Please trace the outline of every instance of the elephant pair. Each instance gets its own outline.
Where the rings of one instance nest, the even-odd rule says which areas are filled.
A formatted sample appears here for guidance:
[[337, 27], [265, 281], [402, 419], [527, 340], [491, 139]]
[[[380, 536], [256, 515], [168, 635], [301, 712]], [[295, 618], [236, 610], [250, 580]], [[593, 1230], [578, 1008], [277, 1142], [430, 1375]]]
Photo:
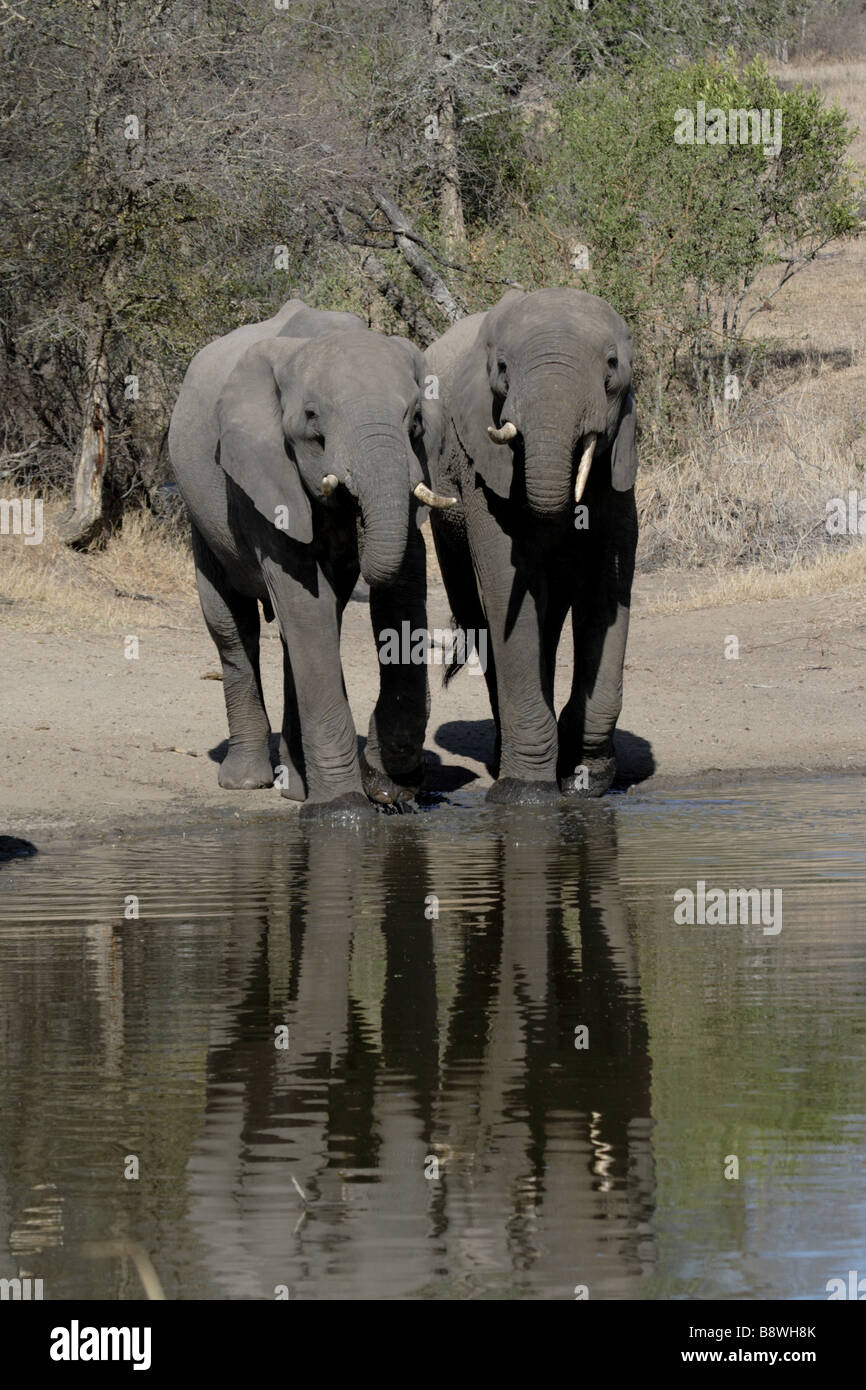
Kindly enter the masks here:
[[[204, 617], [221, 657], [230, 738], [218, 779], [224, 788], [262, 788], [274, 783], [259, 666], [260, 608], [279, 623], [284, 665], [284, 710], [280, 749], [282, 794], [304, 803], [303, 815], [361, 812], [371, 801], [401, 804], [420, 789], [429, 694], [425, 663], [381, 663], [380, 689], [360, 758], [340, 662], [340, 620], [360, 572], [369, 585], [373, 632], [426, 629], [426, 558], [418, 508], [430, 506], [436, 548], [453, 614], [462, 629], [488, 632], [486, 678], [496, 727], [499, 776], [490, 799], [529, 803], [607, 791], [615, 772], [612, 736], [622, 699], [622, 674], [637, 531], [633, 486], [637, 467], [631, 336], [621, 317], [600, 299], [571, 288], [507, 294], [493, 310], [460, 321], [423, 354], [409, 340], [372, 333], [352, 314], [317, 311], [294, 299], [263, 323], [242, 327], [204, 348], [192, 361], [172, 416], [168, 442], [178, 485], [191, 514], [197, 581]], [[552, 707], [557, 641], [570, 608], [576, 649], [571, 695], [557, 722]]]

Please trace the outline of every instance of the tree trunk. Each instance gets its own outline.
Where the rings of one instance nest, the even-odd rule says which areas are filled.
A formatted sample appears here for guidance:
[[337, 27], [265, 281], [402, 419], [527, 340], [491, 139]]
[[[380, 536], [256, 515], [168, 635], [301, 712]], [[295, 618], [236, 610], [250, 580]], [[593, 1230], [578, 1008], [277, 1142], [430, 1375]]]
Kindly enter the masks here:
[[465, 239], [465, 230], [459, 174], [457, 124], [453, 91], [447, 70], [448, 56], [445, 32], [447, 0], [429, 0], [434, 69], [436, 76], [436, 113], [438, 124], [438, 135], [440, 186], [440, 223], [446, 245], [450, 251], [455, 244]]
[[58, 520], [57, 526], [60, 537], [66, 544], [85, 549], [97, 539], [103, 528], [103, 488], [109, 457], [108, 363], [106, 345], [108, 325], [104, 323], [88, 337], [87, 369], [84, 386], [85, 395], [82, 432], [70, 506]]

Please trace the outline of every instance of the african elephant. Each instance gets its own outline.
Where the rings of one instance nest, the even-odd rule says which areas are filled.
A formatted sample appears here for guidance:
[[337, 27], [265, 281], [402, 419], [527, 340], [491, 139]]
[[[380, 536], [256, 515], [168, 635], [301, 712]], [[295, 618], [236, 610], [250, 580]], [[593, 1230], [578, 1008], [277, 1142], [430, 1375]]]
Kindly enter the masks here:
[[284, 713], [280, 751], [284, 796], [306, 802], [303, 815], [329, 810], [357, 812], [371, 801], [407, 801], [420, 783], [429, 694], [424, 666], [381, 665], [380, 690], [362, 763], [343, 681], [339, 644], [342, 613], [361, 572], [369, 584], [373, 629], [426, 626], [425, 544], [417, 523], [418, 504], [437, 505], [425, 481], [443, 438], [439, 404], [421, 399], [424, 359], [411, 342], [372, 333], [352, 314], [319, 312], [294, 299], [265, 322], [244, 326], [203, 348], [190, 365], [172, 416], [168, 443], [178, 486], [191, 514], [197, 583], [205, 621], [220, 653], [230, 737], [219, 785], [237, 790], [274, 784], [259, 667], [259, 601], [268, 621], [277, 616], [284, 657]]
[[[458, 507], [431, 515], [436, 548], [454, 618], [466, 630], [488, 629], [486, 681], [497, 731], [498, 780], [488, 793], [489, 800], [533, 803], [565, 795], [603, 795], [616, 776], [612, 737], [622, 703], [622, 678], [637, 535], [634, 487], [637, 466], [635, 401], [632, 389], [632, 335], [622, 318], [604, 301], [585, 292], [566, 288], [506, 294], [492, 310], [460, 321], [426, 351], [427, 371], [436, 381], [446, 417], [445, 442], [434, 475], [434, 487], [458, 494]], [[567, 611], [572, 610], [574, 660], [571, 693], [556, 722], [553, 701], [556, 650]]]

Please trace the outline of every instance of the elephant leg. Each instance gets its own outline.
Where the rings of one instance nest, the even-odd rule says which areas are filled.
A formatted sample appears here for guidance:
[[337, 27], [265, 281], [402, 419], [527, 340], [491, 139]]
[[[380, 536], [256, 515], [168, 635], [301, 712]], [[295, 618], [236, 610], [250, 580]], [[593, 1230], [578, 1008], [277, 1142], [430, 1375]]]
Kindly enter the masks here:
[[285, 639], [281, 634], [283, 661], [284, 689], [283, 721], [280, 742], [280, 764], [285, 771], [281, 781], [281, 795], [291, 800], [304, 802], [306, 794], [303, 772], [304, 764], [297, 696], [289, 652]]
[[554, 697], [556, 666], [556, 656], [566, 615], [571, 605], [571, 595], [570, 588], [562, 582], [559, 572], [555, 570], [548, 578], [548, 587], [546, 608], [543, 625], [542, 644], [544, 659], [543, 680], [546, 695], [553, 704]]
[[633, 492], [610, 500], [601, 533], [608, 540], [603, 550], [590, 555], [583, 572], [588, 578], [573, 610], [574, 670], [571, 696], [560, 717], [560, 750], [559, 773], [564, 794], [582, 797], [599, 797], [610, 788], [616, 773], [613, 735], [622, 705], [624, 664], [630, 612], [630, 599], [637, 539], [637, 518]]
[[269, 723], [264, 704], [259, 667], [259, 642], [260, 620], [257, 600], [233, 589], [220, 565], [194, 526], [192, 536], [197, 585], [205, 621], [222, 663], [223, 687], [229, 730], [229, 748], [218, 774], [219, 786], [228, 789], [251, 789], [273, 786], [274, 778], [269, 751]]
[[[495, 740], [492, 764], [494, 776], [498, 776], [501, 757], [501, 735], [496, 665], [491, 646], [486, 616], [478, 587], [478, 581], [466, 535], [464, 513], [460, 511], [441, 516], [434, 513], [431, 522], [437, 556], [452, 614], [457, 625], [466, 632], [473, 631], [479, 644], [483, 639], [486, 646], [486, 661], [483, 674], [487, 687], [495, 729]], [[478, 637], [479, 632], [485, 634], [483, 638]]]
[[575, 613], [573, 625], [575, 653], [573, 684], [570, 698], [560, 717], [560, 775], [563, 792], [570, 796], [599, 797], [610, 788], [616, 773], [613, 734], [622, 704], [623, 681], [622, 676], [629, 620], [629, 607], [618, 603], [613, 614], [602, 613], [604, 619], [611, 618], [607, 627], [594, 616], [583, 620]]
[[[407, 802], [417, 792], [423, 779], [423, 743], [431, 703], [426, 663], [380, 663], [380, 693], [370, 719], [366, 749], [360, 761], [365, 792], [372, 800], [384, 803]], [[370, 614], [377, 650], [382, 651], [383, 634], [389, 630], [400, 636], [402, 623], [408, 622], [410, 631], [426, 630], [426, 546], [420, 530], [414, 527], [410, 533], [403, 565], [395, 583], [386, 587], [372, 589], [370, 595]]]
[[541, 576], [533, 583], [516, 570], [512, 558], [513, 541], [491, 517], [481, 497], [473, 496], [467, 518], [472, 557], [484, 602], [497, 682], [501, 749], [499, 779], [487, 794], [490, 801], [533, 804], [557, 799], [559, 793], [556, 778], [557, 754], [557, 729], [544, 656], [542, 630], [547, 585]]
[[340, 615], [337, 597], [321, 570], [312, 570], [311, 575], [297, 577], [289, 573], [277, 562], [267, 557], [261, 562], [271, 599], [290, 658], [294, 692], [299, 721], [307, 794], [301, 815], [305, 817], [340, 812], [356, 815], [372, 809], [363, 791], [357, 748], [357, 737], [348, 703], [340, 658]]

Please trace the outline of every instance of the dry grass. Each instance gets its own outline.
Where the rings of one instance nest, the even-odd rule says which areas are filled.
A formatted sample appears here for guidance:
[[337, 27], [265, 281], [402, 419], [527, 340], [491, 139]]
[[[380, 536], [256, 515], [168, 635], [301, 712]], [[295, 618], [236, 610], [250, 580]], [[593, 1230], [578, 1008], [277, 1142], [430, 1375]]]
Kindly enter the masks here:
[[836, 414], [825, 406], [818, 391], [804, 381], [781, 396], [743, 408], [730, 426], [694, 443], [687, 455], [646, 468], [638, 484], [638, 503], [641, 520], [640, 566], [646, 570], [664, 566], [726, 568], [754, 565], [778, 574], [832, 549], [836, 553], [850, 542], [847, 537], [830, 537], [826, 531], [827, 503], [834, 497], [847, 498], [849, 489], [863, 491], [863, 439], [866, 434], [866, 415], [854, 415], [842, 405]]
[[[0, 534], [0, 622], [7, 626], [28, 627], [35, 625], [58, 631], [85, 630], [104, 633], [177, 623], [179, 617], [196, 599], [193, 563], [190, 552], [181, 544], [166, 537], [145, 513], [134, 514], [125, 519], [122, 531], [113, 536], [102, 550], [87, 554], [71, 551], [57, 538], [54, 522], [63, 504], [46, 502], [44, 510], [44, 537], [40, 545], [25, 545], [22, 537]], [[22, 495], [7, 486], [2, 494], [8, 499]]]
[[787, 569], [775, 572], [758, 567], [732, 572], [721, 571], [703, 576], [704, 582], [696, 587], [694, 574], [676, 574], [651, 597], [642, 597], [638, 605], [640, 615], [667, 614], [774, 600], [850, 595], [857, 607], [866, 606], [866, 543], [860, 542], [839, 551], [828, 551], [812, 561], [799, 561]]

